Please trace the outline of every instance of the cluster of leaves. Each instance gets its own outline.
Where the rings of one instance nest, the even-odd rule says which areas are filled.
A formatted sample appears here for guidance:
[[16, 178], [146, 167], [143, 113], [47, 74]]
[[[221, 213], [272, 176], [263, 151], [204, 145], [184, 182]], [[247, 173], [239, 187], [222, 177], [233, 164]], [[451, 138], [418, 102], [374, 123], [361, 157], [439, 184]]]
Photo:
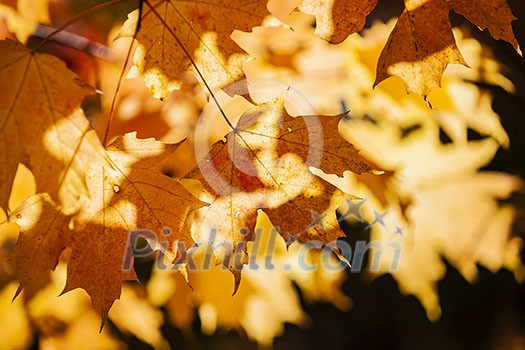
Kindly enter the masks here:
[[[81, 107], [82, 100], [96, 91], [80, 80], [58, 58], [37, 52], [40, 47], [30, 49], [14, 40], [2, 40], [0, 46], [0, 128], [2, 166], [0, 170], [0, 206], [8, 212], [9, 220], [20, 226], [20, 235], [12, 257], [18, 266], [19, 293], [28, 288], [43, 274], [55, 268], [64, 249], [71, 248], [65, 292], [78, 288], [85, 289], [104, 321], [114, 301], [119, 298], [123, 281], [137, 279], [134, 270], [122, 270], [124, 257], [132, 255], [128, 242], [130, 230], [146, 229], [156, 233], [158, 242], [168, 240], [163, 255], [184, 265], [184, 257], [176, 248], [180, 242], [187, 248], [209, 240], [211, 230], [216, 232], [212, 245], [218, 261], [224, 262], [227, 255], [233, 253], [215, 247], [241, 247], [240, 267], [231, 259], [226, 263], [235, 277], [235, 291], [240, 283], [240, 272], [247, 251], [245, 242], [253, 240], [258, 213], [264, 212], [288, 244], [296, 240], [329, 244], [344, 236], [334, 212], [347, 198], [353, 198], [351, 189], [346, 193], [322, 177], [313, 174], [312, 167], [340, 176], [348, 170], [356, 174], [374, 173], [372, 164], [360, 155], [356, 147], [339, 135], [338, 126], [345, 114], [292, 117], [285, 107], [287, 95], [247, 107], [236, 122], [218, 106], [221, 114], [231, 129], [225, 140], [214, 143], [209, 152], [185, 178], [199, 181], [202, 191], [197, 196], [178, 180], [162, 175], [162, 162], [185, 143], [167, 144], [151, 139], [140, 139], [133, 133], [122, 135], [106, 146], [90, 124]], [[242, 36], [278, 28], [299, 32], [312, 30], [308, 23], [314, 15], [316, 23], [315, 33], [335, 45], [363, 28], [367, 16], [377, 4], [375, 0], [331, 1], [240, 1], [183, 2], [168, 0], [144, 0], [136, 11], [130, 13], [120, 32], [121, 37], [133, 37], [138, 42], [131, 74], [140, 75], [155, 97], [163, 99], [179, 87], [185, 73], [191, 70], [206, 89], [212, 104], [220, 105], [213, 89], [227, 86], [248, 74], [250, 54], [257, 59], [260, 53], [253, 53]], [[375, 85], [392, 75], [401, 76], [409, 90], [427, 99], [432, 89], [439, 86], [443, 72], [449, 63], [466, 64], [456, 44], [448, 16], [452, 9], [482, 29], [488, 28], [494, 38], [507, 40], [519, 51], [511, 26], [513, 18], [505, 1], [405, 0], [405, 8], [379, 58]], [[19, 164], [24, 164], [36, 179], [37, 191], [16, 208], [7, 207]], [[35, 18], [25, 9], [30, 1], [19, 1], [17, 7], [2, 2], [0, 10], [7, 11], [10, 21], [25, 24], [22, 31], [10, 24], [20, 41], [26, 40], [29, 27], [48, 18]]]

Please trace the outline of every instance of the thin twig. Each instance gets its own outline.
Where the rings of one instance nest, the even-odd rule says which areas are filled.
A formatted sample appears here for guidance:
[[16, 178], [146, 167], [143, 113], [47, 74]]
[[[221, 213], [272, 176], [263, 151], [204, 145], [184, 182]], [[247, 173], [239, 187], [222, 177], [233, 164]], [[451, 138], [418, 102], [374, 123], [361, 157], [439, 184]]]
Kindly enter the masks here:
[[93, 7], [73, 17], [65, 23], [59, 27], [51, 33], [42, 41], [32, 49], [33, 52], [37, 51], [47, 44], [48, 41], [74, 23], [85, 16], [111, 6], [124, 2], [129, 0], [112, 0]]
[[190, 53], [174, 31], [165, 21], [160, 15], [154, 7], [150, 4], [148, 0], [144, 0], [143, 3], [147, 4], [151, 10], [175, 40], [179, 46], [183, 51], [193, 67], [203, 82], [206, 88], [214, 102], [217, 106], [223, 118], [231, 129], [235, 132], [236, 129], [226, 115], [221, 106], [219, 102], [198, 66]]
[[[116, 62], [116, 57], [110, 48], [97, 42], [92, 41], [85, 37], [64, 30], [55, 34], [54, 33], [52, 40], [58, 43], [63, 44], [87, 53], [91, 55], [105, 60], [111, 62]], [[57, 29], [46, 25], [38, 24], [35, 29], [32, 35], [41, 38], [47, 38]]]

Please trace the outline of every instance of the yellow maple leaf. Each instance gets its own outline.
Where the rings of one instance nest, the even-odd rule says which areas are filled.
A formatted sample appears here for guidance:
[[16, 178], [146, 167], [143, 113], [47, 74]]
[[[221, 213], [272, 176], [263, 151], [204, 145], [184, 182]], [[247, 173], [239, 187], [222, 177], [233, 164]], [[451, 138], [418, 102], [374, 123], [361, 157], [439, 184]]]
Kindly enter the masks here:
[[66, 263], [62, 261], [58, 265], [55, 271], [51, 273], [50, 283], [25, 304], [25, 311], [31, 320], [33, 328], [38, 335], [38, 339], [34, 339], [40, 348], [55, 349], [101, 349], [125, 349], [125, 344], [115, 336], [109, 327], [100, 330], [100, 318], [90, 305], [88, 296], [84, 291], [78, 290], [70, 292], [57, 298], [66, 282]]
[[[342, 294], [339, 288], [345, 276], [343, 269], [331, 270], [322, 262], [330, 260], [320, 256], [327, 253], [334, 267], [338, 259], [328, 250], [321, 252], [297, 242], [288, 247], [264, 213], [260, 212], [257, 219], [255, 242], [247, 244], [251, 262], [242, 270], [242, 282], [236, 294], [232, 298], [231, 293], [232, 276], [217, 266], [203, 264], [210, 252], [200, 248], [192, 252], [192, 268], [187, 272], [192, 288], [191, 290], [179, 273], [155, 270], [147, 286], [150, 297], [156, 304], [165, 306], [173, 323], [183, 330], [190, 331], [195, 316], [192, 308], [196, 308], [201, 322], [201, 328], [204, 333], [210, 334], [220, 329], [241, 329], [261, 346], [269, 346], [275, 337], [283, 333], [285, 322], [300, 325], [307, 325], [307, 316], [301, 309], [297, 291], [293, 287], [292, 282], [297, 283], [307, 302], [323, 301], [332, 303], [345, 311], [349, 305], [349, 299]], [[307, 271], [303, 268], [303, 261], [318, 268]]]
[[169, 348], [169, 344], [162, 335], [161, 328], [163, 321], [162, 312], [154, 307], [148, 300], [146, 295], [139, 285], [124, 285], [122, 292], [122, 296], [121, 300], [117, 301], [109, 313], [109, 317], [114, 324], [122, 331], [131, 333], [141, 340], [151, 345], [156, 349], [165, 349]]
[[[508, 91], [513, 91], [512, 83], [503, 76], [489, 49], [456, 28], [454, 32], [459, 47], [472, 67], [452, 66], [444, 74], [442, 88], [433, 90], [427, 99], [438, 110], [430, 110], [417, 102], [418, 96], [401, 93], [403, 82], [399, 79], [386, 80], [364, 99], [357, 93], [349, 98], [356, 116], [366, 113], [378, 122], [376, 126], [357, 117], [351, 126], [342, 130], [343, 134], [367, 153], [367, 157], [386, 169], [397, 170], [381, 183], [374, 183], [363, 177], [353, 177], [348, 185], [356, 194], [368, 200], [362, 215], [369, 223], [376, 219], [372, 208], [381, 213], [388, 212], [384, 220], [384, 225], [371, 226], [372, 240], [380, 242], [382, 247], [393, 242], [402, 247], [398, 269], [392, 270], [392, 263], [396, 258], [385, 251], [377, 250], [374, 254], [385, 257], [374, 266], [379, 269], [373, 273], [392, 273], [403, 292], [416, 295], [425, 308], [429, 317], [435, 319], [441, 313], [436, 285], [445, 273], [444, 257], [470, 282], [477, 277], [477, 263], [495, 271], [503, 267], [512, 270], [518, 278], [523, 277], [523, 268], [519, 258], [520, 240], [509, 235], [515, 210], [508, 205], [501, 205], [497, 202], [519, 188], [520, 180], [504, 173], [483, 172], [478, 170], [490, 161], [500, 146], [508, 146], [509, 139], [501, 124], [499, 116], [492, 110], [492, 97], [468, 81], [480, 81], [502, 87]], [[367, 86], [373, 79], [373, 70], [387, 31], [384, 24], [378, 24], [349, 42], [356, 55], [351, 63], [357, 77]], [[488, 137], [477, 141], [470, 141], [466, 135], [469, 127]], [[443, 145], [439, 139], [439, 127], [451, 137], [451, 144]], [[404, 127], [418, 125], [416, 129], [406, 133]], [[374, 139], [374, 147], [365, 147]]]
[[11, 299], [13, 294], [16, 290], [16, 283], [12, 282], [0, 290], [0, 323], [2, 326], [2, 331], [0, 334], [0, 340], [5, 348], [20, 349], [29, 347], [31, 341], [32, 333], [29, 321], [24, 309], [23, 301], [19, 300], [12, 302]]
[[236, 31], [231, 36], [253, 59], [244, 63], [243, 68], [247, 79], [247, 86], [251, 98], [258, 103], [266, 102], [278, 97], [286, 92], [286, 107], [289, 115], [298, 116], [308, 114], [336, 114], [341, 113], [341, 100], [348, 92], [356, 89], [360, 81], [349, 81], [346, 63], [349, 59], [340, 45], [332, 45], [310, 32], [298, 31], [281, 26], [273, 27], [254, 27], [252, 32], [246, 33]]
[[0, 3], [0, 17], [5, 17], [7, 24], [9, 30], [14, 33], [21, 42], [26, 42], [28, 38], [33, 32], [38, 23], [50, 23], [49, 6], [50, 0], [17, 0], [19, 1], [2, 0]]
[[[380, 128], [365, 122], [355, 121], [351, 128], [344, 131], [354, 143], [360, 144], [373, 137], [378, 147], [370, 151], [369, 157], [384, 167], [397, 170], [376, 192], [366, 179], [355, 178], [350, 180], [348, 186], [357, 189], [357, 194], [369, 200], [369, 205], [378, 213], [389, 213], [381, 224], [371, 226], [371, 239], [382, 247], [395, 241], [400, 249], [400, 254], [389, 254], [384, 250], [377, 250], [371, 259], [374, 273], [391, 273], [398, 282], [401, 290], [406, 293], [415, 294], [421, 301], [431, 320], [441, 315], [436, 287], [437, 281], [445, 275], [445, 265], [441, 258], [445, 258], [471, 283], [477, 275], [477, 263], [495, 271], [505, 267], [515, 272], [518, 279], [523, 276], [524, 271], [519, 260], [520, 239], [510, 237], [510, 230], [514, 214], [512, 206], [498, 204], [498, 200], [506, 198], [523, 184], [519, 179], [507, 174], [492, 172], [479, 172], [478, 169], [489, 161], [500, 146], [491, 138], [467, 142], [454, 137], [452, 144], [442, 145], [439, 140], [439, 129], [434, 122], [426, 122], [405, 140], [400, 142], [397, 127], [384, 125]], [[362, 214], [372, 223], [376, 214], [370, 209]], [[383, 202], [377, 193], [383, 193]]]
[[325, 39], [335, 44], [340, 43], [350, 35], [359, 31], [364, 27], [367, 15], [374, 9], [377, 4], [377, 0], [332, 0], [326, 1], [304, 0], [297, 9], [302, 12], [314, 15], [317, 21], [316, 26], [315, 33]]
[[405, 0], [405, 8], [387, 42], [378, 62], [375, 86], [392, 75], [400, 76], [407, 85], [407, 91], [416, 93], [426, 99], [430, 92], [436, 87], [440, 86], [441, 77], [448, 64], [462, 64], [467, 65], [462, 56], [453, 37], [451, 25], [448, 15], [450, 11], [454, 10], [482, 29], [487, 28], [495, 39], [502, 39], [511, 43], [520, 54], [522, 53], [512, 31], [511, 23], [515, 18], [512, 14], [505, 0], [486, 0], [473, 2], [466, 0], [449, 1], [445, 0]]

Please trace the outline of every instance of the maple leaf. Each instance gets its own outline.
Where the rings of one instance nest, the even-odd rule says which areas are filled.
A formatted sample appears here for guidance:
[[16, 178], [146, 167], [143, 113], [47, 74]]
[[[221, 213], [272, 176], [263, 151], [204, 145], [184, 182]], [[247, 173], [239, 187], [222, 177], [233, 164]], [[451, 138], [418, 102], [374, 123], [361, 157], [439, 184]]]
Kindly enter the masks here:
[[50, 275], [49, 283], [34, 296], [29, 303], [22, 299], [18, 299], [13, 303], [21, 303], [24, 311], [31, 323], [27, 328], [26, 332], [33, 332], [38, 335], [38, 339], [31, 339], [41, 348], [67, 349], [83, 347], [79, 344], [87, 344], [90, 349], [119, 349], [124, 347], [122, 341], [116, 338], [109, 326], [99, 332], [100, 318], [90, 305], [89, 297], [84, 291], [78, 290], [58, 297], [66, 282], [66, 273], [67, 265], [65, 261], [61, 260], [54, 271]]
[[[224, 141], [215, 143], [207, 157], [188, 176], [201, 181], [208, 206], [191, 196], [179, 183], [160, 174], [160, 163], [179, 145], [165, 145], [152, 140], [137, 140], [135, 135], [122, 136], [105, 151], [80, 109], [80, 101], [94, 90], [82, 84], [56, 59], [31, 52], [17, 44], [0, 42], [0, 89], [0, 143], [0, 205], [13, 208], [34, 191], [11, 186], [17, 166], [26, 165], [35, 173], [40, 193], [30, 197], [8, 217], [22, 227], [13, 258], [18, 263], [20, 286], [27, 290], [37, 276], [55, 268], [65, 246], [73, 248], [65, 291], [80, 287], [86, 289], [104, 321], [125, 280], [137, 280], [133, 269], [122, 269], [133, 254], [128, 240], [132, 229], [145, 229], [153, 232], [150, 243], [173, 259], [176, 241], [189, 246], [207, 240], [214, 246], [232, 247], [246, 254], [263, 217], [278, 228], [288, 245], [294, 240], [329, 244], [343, 235], [334, 212], [345, 195], [335, 187], [336, 176], [325, 181], [322, 172], [340, 175], [347, 170], [366, 173], [371, 170], [352, 144], [373, 152], [387, 152], [373, 161], [397, 170], [384, 179], [365, 174], [345, 189], [361, 196], [374, 196], [367, 192], [353, 192], [364, 184], [377, 196], [366, 203], [375, 206], [373, 220], [364, 207], [362, 217], [369, 220], [373, 239], [387, 243], [414, 235], [418, 240], [406, 239], [404, 263], [394, 274], [403, 291], [416, 294], [430, 313], [438, 306], [434, 285], [443, 275], [443, 255], [469, 280], [473, 280], [478, 262], [494, 270], [504, 266], [523, 272], [517, 239], [507, 238], [514, 212], [497, 202], [521, 185], [517, 179], [500, 174], [477, 174], [478, 168], [490, 160], [499, 145], [510, 142], [490, 104], [492, 100], [473, 85], [459, 86], [466, 74], [444, 83], [448, 90], [427, 98], [442, 113], [432, 114], [417, 96], [404, 96], [396, 81], [371, 92], [373, 74], [355, 61], [372, 57], [359, 43], [361, 37], [356, 35], [342, 45], [331, 45], [313, 34], [308, 21], [288, 21], [289, 27], [254, 28], [252, 33], [237, 32], [238, 42], [254, 59], [243, 67], [253, 101], [257, 78], [276, 97], [289, 86], [302, 85], [300, 95], [323, 114], [338, 113], [351, 101], [354, 113], [342, 122], [343, 116], [311, 116], [283, 107], [283, 98], [248, 109]], [[141, 21], [135, 71], [145, 75], [156, 96], [165, 97], [186, 70], [196, 64], [209, 86], [218, 86], [242, 73], [237, 67], [239, 48], [228, 39], [232, 29], [248, 30], [266, 15], [265, 1], [250, 2], [215, 0], [210, 3], [169, 0], [144, 0], [134, 19]], [[296, 281], [307, 300], [331, 299], [340, 277], [331, 281], [320, 269], [310, 274], [294, 263], [305, 245], [298, 244], [289, 250], [289, 258], [279, 258], [273, 271], [244, 269], [245, 290], [230, 299], [229, 288], [217, 283], [216, 270], [189, 274], [196, 293], [178, 287], [178, 304], [171, 317], [185, 318], [178, 305], [197, 300], [203, 331], [213, 332], [216, 326], [243, 327], [249, 337], [268, 347], [285, 322], [300, 324], [305, 319], [290, 278]], [[400, 45], [399, 35], [407, 35], [407, 46], [423, 48], [424, 54], [400, 70], [403, 78], [422, 91], [436, 85], [448, 62], [465, 63], [451, 35], [441, 36], [447, 40], [428, 43], [438, 34], [451, 31], [447, 13], [451, 8], [493, 35], [517, 45], [509, 25], [513, 18], [505, 2], [480, 0], [477, 7], [465, 0], [406, 0], [407, 8], [390, 45]], [[37, 303], [0, 307], [1, 325], [11, 321], [6, 341], [16, 347], [29, 346], [33, 330], [41, 347], [74, 347], [87, 341], [93, 347], [109, 348], [124, 345], [110, 339], [87, 339], [97, 315], [85, 304], [85, 293], [69, 293], [61, 305]], [[377, 0], [319, 1], [304, 0], [298, 10], [317, 17], [316, 33], [334, 44], [361, 28]], [[168, 347], [159, 331], [163, 319], [148, 302], [163, 297], [153, 285], [147, 300], [137, 288], [124, 288], [121, 296], [130, 298], [110, 318], [116, 326], [155, 347]], [[174, 103], [144, 102], [133, 85], [126, 103], [118, 101], [115, 110], [146, 117], [162, 112], [179, 117], [183, 91], [171, 95]], [[49, 1], [23, 0], [0, 0], [0, 16], [4, 8], [36, 16]], [[161, 125], [150, 120], [137, 132], [164, 135], [164, 126], [179, 135], [194, 127], [191, 122]], [[7, 268], [0, 272], [0, 303], [13, 295], [15, 286]], [[41, 300], [49, 300], [65, 283], [54, 278], [66, 272], [64, 261], [52, 275], [53, 288], [40, 291]], [[454, 146], [440, 147], [436, 132], [438, 122], [452, 138]], [[5, 250], [9, 252], [15, 225], [0, 228]], [[477, 143], [467, 140], [467, 126], [492, 137]], [[339, 136], [337, 127], [344, 126], [358, 137], [350, 144]], [[387, 205], [401, 209], [385, 217], [375, 210]], [[229, 265], [239, 288], [240, 274], [235, 263], [245, 263], [242, 258]], [[471, 73], [489, 77], [492, 69], [482, 64]], [[307, 261], [323, 260], [323, 250], [308, 253]], [[135, 24], [131, 19], [121, 33], [134, 36]], [[393, 218], [415, 222], [395, 230]], [[194, 218], [191, 237], [185, 217], [194, 209]], [[288, 15], [285, 4], [302, 0], [280, 1], [281, 17]], [[420, 20], [423, 12], [431, 19], [410, 27], [408, 21]], [[99, 85], [110, 99], [114, 85]], [[411, 209], [396, 201], [412, 198]], [[260, 17], [239, 15], [248, 8]], [[36, 22], [25, 22], [27, 34]], [[110, 135], [123, 133], [113, 125]], [[118, 80], [103, 72], [105, 81]], [[142, 108], [128, 108], [142, 100]], [[145, 124], [127, 124], [132, 129]], [[49, 327], [49, 318], [59, 324]], [[381, 264], [380, 272], [391, 271]], [[80, 210], [72, 220], [67, 216]]]
[[122, 282], [128, 280], [136, 280], [135, 273], [130, 264], [133, 254], [129, 239], [130, 230], [140, 229], [154, 232], [155, 238], [156, 242], [150, 242], [153, 249], [163, 249], [164, 253], [175, 255], [175, 241], [183, 242], [187, 247], [193, 245], [192, 237], [183, 235], [182, 229], [188, 212], [205, 205], [188, 192], [180, 183], [162, 174], [160, 168], [164, 159], [180, 145], [178, 144], [167, 145], [153, 139], [137, 140], [134, 133], [127, 134], [113, 142], [106, 150], [110, 165], [97, 164], [88, 170], [87, 179], [90, 197], [84, 197], [82, 209], [76, 218], [71, 247], [72, 251], [68, 267], [68, 277], [64, 292], [80, 287], [85, 289], [91, 297], [94, 308], [102, 315], [103, 325], [113, 301], [119, 298]]
[[97, 136], [90, 126], [82, 111], [80, 104], [85, 96], [94, 93], [92, 88], [82, 83], [61, 61], [50, 55], [34, 53], [20, 44], [10, 40], [0, 41], [0, 90], [3, 92], [0, 97], [0, 143], [4, 145], [0, 152], [2, 163], [0, 170], [0, 206], [6, 208], [11, 187], [19, 162], [24, 163], [32, 172], [36, 179], [38, 192], [47, 192], [54, 198], [58, 198], [64, 213], [71, 213], [76, 210], [79, 195], [86, 192], [84, 179], [85, 171], [92, 162], [103, 159], [103, 148]]
[[473, 2], [468, 0], [405, 0], [405, 8], [387, 42], [378, 62], [375, 86], [393, 74], [400, 77], [407, 83], [407, 91], [416, 93], [426, 98], [433, 88], [440, 86], [441, 77], [448, 64], [460, 64], [467, 65], [462, 56], [453, 37], [451, 25], [448, 15], [451, 10], [457, 12], [482, 29], [488, 28], [491, 35], [496, 39], [502, 39], [511, 43], [517, 51], [521, 54], [519, 47], [512, 30], [511, 23], [515, 18], [512, 14], [505, 0], [485, 0]]
[[[514, 272], [519, 281], [524, 269], [519, 259], [519, 240], [511, 235], [512, 208], [500, 201], [520, 186], [520, 180], [507, 174], [485, 172], [478, 170], [491, 160], [500, 145], [507, 147], [509, 140], [497, 114], [492, 109], [492, 96], [475, 85], [479, 82], [500, 86], [509, 92], [513, 90], [512, 83], [504, 79], [490, 49], [457, 28], [454, 33], [459, 47], [472, 68], [458, 65], [449, 67], [444, 74], [443, 88], [434, 90], [427, 99], [435, 109], [428, 109], [419, 96], [404, 94], [402, 80], [393, 79], [380, 85], [371, 94], [367, 94], [374, 78], [375, 61], [394, 22], [388, 24], [376, 24], [359, 36], [351, 38], [347, 41], [357, 53], [351, 63], [353, 70], [350, 81], [359, 81], [363, 86], [347, 98], [354, 114], [352, 120], [340, 132], [363, 151], [364, 155], [383, 169], [396, 170], [381, 181], [371, 181], [369, 176], [349, 176], [346, 186], [368, 202], [362, 207], [362, 218], [371, 224], [377, 218], [373, 210], [379, 213], [388, 212], [383, 223], [371, 225], [371, 242], [377, 246], [368, 261], [374, 274], [390, 273], [397, 280], [401, 292], [415, 295], [426, 310], [429, 318], [435, 319], [440, 313], [437, 283], [446, 273], [443, 257], [469, 281], [475, 280], [479, 264], [493, 271], [503, 267]], [[483, 140], [471, 141], [467, 135], [471, 129], [487, 137]], [[441, 128], [453, 141], [445, 146], [440, 141]], [[402, 248], [398, 258], [392, 253], [396, 246]], [[406, 133], [415, 124], [416, 128]]]
[[[369, 156], [378, 162], [382, 159], [391, 158], [386, 163], [397, 162], [397, 169], [392, 178], [379, 193], [388, 192], [392, 194], [386, 203], [380, 204], [368, 189], [358, 191], [359, 195], [370, 199], [369, 205], [378, 209], [384, 206], [390, 213], [384, 225], [371, 225], [371, 238], [385, 246], [397, 244], [403, 252], [397, 257], [389, 256], [379, 249], [369, 261], [376, 261], [374, 269], [377, 274], [390, 273], [397, 281], [402, 292], [416, 295], [426, 310], [429, 318], [436, 319], [441, 313], [436, 285], [446, 272], [443, 256], [469, 281], [474, 281], [478, 272], [477, 264], [484, 266], [495, 272], [501, 268], [506, 268], [514, 272], [518, 278], [524, 272], [519, 257], [520, 240], [510, 235], [514, 212], [513, 208], [498, 202], [520, 188], [523, 184], [519, 178], [507, 174], [477, 170], [492, 158], [499, 145], [492, 139], [461, 143], [457, 142], [445, 146], [440, 143], [437, 128], [427, 125], [412, 137], [422, 142], [402, 143], [396, 144], [395, 138], [388, 137], [392, 131], [385, 127], [381, 133], [375, 128], [353, 124], [358, 131], [352, 139], [359, 144], [358, 138], [373, 138], [382, 145], [380, 150]], [[400, 203], [391, 198], [410, 198], [410, 207], [405, 216], [400, 213]], [[360, 186], [351, 181], [352, 188]], [[396, 268], [392, 268], [393, 264], [398, 264]], [[365, 217], [371, 218], [368, 212]]]
[[[122, 36], [136, 36], [139, 45], [134, 58], [135, 66], [139, 74], [143, 74], [147, 85], [156, 97], [166, 97], [169, 92], [175, 88], [182, 75], [196, 64], [207, 84], [212, 87], [227, 84], [242, 75], [239, 62], [236, 68], [228, 66], [226, 59], [236, 53], [243, 52], [229, 37], [234, 29], [246, 31], [259, 24], [268, 13], [265, 1], [255, 1], [237, 0], [233, 1], [217, 0], [202, 2], [191, 2], [168, 0], [145, 0], [140, 10], [131, 13], [121, 32]], [[141, 24], [136, 34], [137, 20]]]
[[316, 26], [315, 33], [321, 37], [335, 44], [339, 43], [346, 39], [349, 35], [358, 32], [364, 27], [368, 14], [374, 9], [377, 4], [377, 0], [334, 0], [326, 1], [304, 0], [298, 8], [301, 12], [314, 15], [317, 21]]
[[26, 199], [10, 216], [9, 220], [17, 224], [20, 228], [20, 234], [16, 246], [10, 259], [16, 262], [18, 266], [17, 277], [20, 284], [15, 297], [26, 287], [41, 276], [49, 271], [54, 270], [58, 263], [61, 253], [70, 243], [71, 232], [68, 226], [70, 218], [61, 213], [59, 208], [55, 204], [48, 194], [36, 194]]
[[155, 349], [166, 349], [170, 347], [166, 340], [162, 337], [161, 328], [163, 321], [162, 313], [157, 310], [150, 302], [148, 296], [144, 294], [142, 286], [134, 285], [128, 285], [123, 288], [123, 296], [121, 300], [114, 305], [109, 315], [110, 319], [119, 329], [132, 334], [142, 341], [148, 343]]
[[[194, 323], [194, 312], [190, 309], [189, 301], [197, 307], [202, 331], [206, 333], [212, 333], [219, 328], [242, 328], [249, 338], [256, 340], [259, 345], [270, 345], [273, 339], [283, 333], [285, 323], [303, 325], [307, 320], [305, 312], [301, 309], [298, 290], [294, 286], [300, 288], [301, 294], [308, 302], [320, 301], [333, 303], [337, 307], [346, 311], [349, 301], [339, 288], [346, 274], [343, 270], [333, 271], [321, 262], [327, 251], [307, 249], [301, 244], [293, 244], [288, 248], [264, 213], [259, 213], [256, 228], [257, 233], [253, 244], [248, 248], [250, 255], [250, 264], [242, 269], [243, 281], [234, 297], [230, 297], [232, 276], [217, 266], [204, 267], [202, 261], [207, 257], [201, 248], [193, 254], [195, 266], [200, 268], [189, 271], [190, 289], [179, 273], [168, 273], [164, 271], [154, 270], [147, 286], [151, 299], [158, 305], [163, 305], [178, 329], [189, 330]], [[319, 267], [314, 271], [307, 271], [299, 265], [303, 257], [313, 266]], [[333, 261], [337, 263], [335, 256], [329, 256]], [[272, 265], [268, 265], [269, 258]]]
[[290, 114], [294, 116], [317, 113], [329, 115], [341, 113], [341, 102], [342, 96], [347, 94], [361, 84], [361, 80], [349, 82], [348, 77], [349, 57], [340, 45], [333, 45], [310, 32], [298, 31], [282, 27], [254, 27], [251, 33], [234, 32], [231, 37], [253, 58], [243, 65], [251, 98], [257, 102], [266, 102], [281, 95], [288, 89], [286, 105]]
[[13, 294], [16, 290], [16, 283], [14, 282], [2, 287], [0, 291], [0, 324], [2, 324], [2, 331], [0, 334], [0, 340], [5, 348], [13, 349], [16, 348], [20, 349], [29, 347], [32, 341], [33, 333], [30, 323], [30, 319], [27, 315], [27, 311], [22, 300], [12, 301], [11, 299]]
[[199, 166], [185, 176], [198, 180], [202, 183], [210, 205], [195, 212], [194, 237], [197, 241], [210, 242], [223, 250], [226, 242], [226, 254], [247, 240], [252, 240], [258, 209], [263, 210], [289, 244], [295, 240], [304, 241], [315, 241], [321, 244], [333, 243], [338, 238], [344, 236], [337, 222], [335, 211], [344, 195], [334, 186], [312, 174], [308, 167], [315, 166], [326, 172], [341, 175], [346, 169], [358, 173], [371, 171], [370, 167], [361, 157], [355, 148], [338, 134], [338, 125], [343, 116], [305, 116], [293, 118], [284, 110], [284, 96], [270, 102], [252, 107], [243, 113], [233, 131], [226, 135], [226, 142], [220, 141], [214, 144], [207, 156], [199, 162]]
[[50, 0], [2, 0], [0, 3], [0, 17], [5, 16], [9, 30], [14, 33], [21, 42], [26, 42], [29, 37], [33, 32], [38, 23], [50, 23], [49, 6]]

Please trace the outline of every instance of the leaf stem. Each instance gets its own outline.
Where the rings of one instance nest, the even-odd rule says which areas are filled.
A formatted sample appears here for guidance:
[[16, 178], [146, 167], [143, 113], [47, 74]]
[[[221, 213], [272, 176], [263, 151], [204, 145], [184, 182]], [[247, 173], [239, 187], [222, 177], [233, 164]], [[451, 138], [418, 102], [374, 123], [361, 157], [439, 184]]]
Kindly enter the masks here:
[[[201, 71], [198, 67], [195, 61], [187, 49], [183, 44], [174, 31], [165, 21], [156, 10], [149, 2], [148, 0], [144, 0], [143, 3], [145, 3], [149, 6], [151, 10], [164, 26], [167, 31], [171, 34], [177, 43], [181, 48], [187, 57], [191, 64], [195, 69], [199, 77], [200, 77], [214, 102], [217, 106], [223, 118], [231, 129], [235, 132], [236, 129], [233, 125], [229, 120], [221, 106], [218, 100], [203, 75]], [[140, 23], [140, 17], [139, 20]]]

